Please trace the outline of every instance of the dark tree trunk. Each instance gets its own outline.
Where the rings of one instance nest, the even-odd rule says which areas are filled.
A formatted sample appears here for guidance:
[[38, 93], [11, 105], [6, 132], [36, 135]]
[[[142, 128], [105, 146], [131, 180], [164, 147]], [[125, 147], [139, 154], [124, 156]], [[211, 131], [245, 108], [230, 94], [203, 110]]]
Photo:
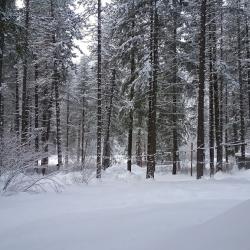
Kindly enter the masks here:
[[[56, 52], [54, 52], [54, 56], [53, 73], [53, 82], [55, 94], [55, 100], [56, 114], [56, 118], [57, 144], [57, 152], [58, 162], [57, 167], [58, 171], [62, 166], [63, 164], [62, 157], [62, 141], [61, 122], [60, 102], [60, 96], [59, 89], [60, 79], [58, 71], [58, 60], [57, 58], [58, 56]], [[51, 17], [54, 21], [55, 17], [55, 11], [54, 0], [51, 0]], [[56, 44], [56, 31], [53, 31], [52, 36], [52, 40], [53, 44]]]
[[3, 146], [4, 126], [4, 108], [3, 89], [3, 63], [4, 47], [5, 43], [4, 24], [4, 16], [6, 9], [6, 0], [1, 0], [0, 5], [0, 176], [1, 174], [1, 168], [3, 163], [1, 154]]
[[[249, 45], [250, 47], [249, 36], [249, 19], [248, 15], [246, 15], [245, 26], [246, 26], [245, 30], [246, 36], [246, 52], [247, 66], [246, 64], [247, 70], [247, 80], [248, 96], [248, 104], [249, 120], [250, 118], [250, 50]], [[247, 1], [245, 3], [245, 8], [247, 11], [248, 6]]]
[[[38, 90], [39, 92], [38, 81], [38, 66], [39, 65], [35, 64], [35, 151], [38, 152], [39, 150], [39, 135], [38, 131], [39, 125], [39, 95]], [[38, 166], [38, 162], [37, 160], [37, 164]]]
[[81, 120], [80, 117], [78, 123], [77, 138], [77, 162], [79, 165], [80, 161], [81, 147], [81, 124], [82, 126], [81, 121]]
[[85, 161], [85, 145], [84, 147], [85, 141], [85, 99], [84, 94], [85, 94], [83, 90], [82, 96], [83, 94], [82, 99], [82, 116], [81, 123], [82, 129], [81, 127], [82, 132], [81, 141], [81, 163], [82, 167], [84, 167]]
[[138, 129], [136, 144], [136, 164], [140, 167], [142, 167], [142, 143], [141, 132], [141, 128]]
[[102, 130], [102, 94], [101, 90], [102, 80], [102, 50], [102, 40], [101, 42], [102, 35], [101, 14], [101, 0], [98, 0], [98, 38], [97, 59], [97, 107], [97, 167], [96, 178], [101, 178], [101, 150]]
[[211, 42], [211, 49], [212, 71], [212, 78], [214, 89], [213, 98], [214, 96], [214, 117], [215, 127], [216, 149], [217, 161], [216, 166], [216, 171], [221, 171], [222, 169], [222, 146], [221, 127], [220, 120], [221, 122], [220, 113], [220, 97], [219, 93], [220, 93], [218, 76], [217, 63], [217, 38], [216, 34], [217, 30], [216, 21], [216, 9], [217, 7], [215, 1], [211, 0], [209, 3], [210, 7], [209, 12], [210, 18], [211, 16], [210, 25], [210, 34], [209, 34], [211, 39], [210, 44]]
[[157, 93], [158, 71], [158, 16], [156, 4], [156, 0], [155, 1], [151, 0], [150, 12], [150, 54], [151, 72], [151, 76], [149, 82], [149, 106], [148, 129], [148, 136], [147, 159], [147, 169], [146, 178], [154, 178], [155, 166], [156, 144], [156, 109]]
[[104, 140], [103, 151], [103, 168], [104, 170], [109, 167], [110, 167], [111, 148], [110, 141], [110, 135], [111, 119], [113, 107], [113, 103], [114, 91], [116, 76], [116, 71], [117, 70], [113, 69], [112, 74], [111, 87], [110, 91], [110, 95], [109, 106], [107, 112], [107, 125], [106, 132]]
[[[213, 176], [214, 174], [214, 89], [213, 68], [213, 64], [212, 45], [212, 32], [211, 23], [209, 26], [209, 143], [210, 163], [210, 176]], [[209, 18], [211, 21], [211, 15], [210, 13]]]
[[29, 36], [30, 16], [30, 0], [25, 0], [25, 22], [24, 41], [24, 45], [23, 49], [24, 53], [23, 64], [23, 80], [22, 99], [22, 131], [21, 135], [22, 143], [27, 143], [29, 116], [28, 105], [27, 86], [28, 63], [28, 53], [29, 39], [28, 41]]
[[[69, 96], [69, 92], [67, 94], [67, 100], [66, 115], [66, 147], [65, 162], [66, 167], [68, 167], [69, 161], [69, 121], [70, 111]], [[69, 87], [68, 90], [69, 91]]]
[[[245, 165], [245, 130], [244, 111], [244, 89], [243, 85], [242, 68], [242, 48], [241, 44], [242, 40], [241, 33], [241, 18], [240, 13], [238, 13], [237, 20], [237, 38], [238, 46], [237, 44], [238, 63], [238, 79], [240, 90], [239, 96], [240, 100], [240, 113], [239, 111], [240, 117], [240, 134], [241, 152], [241, 158], [243, 166]], [[238, 6], [240, 12], [240, 0], [238, 0]]]
[[62, 159], [62, 141], [61, 124], [61, 117], [60, 106], [59, 91], [59, 87], [58, 74], [56, 70], [55, 89], [55, 93], [56, 111], [56, 121], [57, 139], [57, 146], [58, 164], [58, 171], [63, 164]]
[[172, 66], [173, 72], [172, 82], [173, 86], [173, 95], [172, 99], [173, 103], [172, 114], [172, 119], [173, 125], [172, 123], [173, 129], [172, 127], [173, 141], [173, 165], [172, 174], [176, 176], [177, 171], [178, 155], [177, 156], [178, 150], [178, 142], [177, 123], [177, 86], [176, 88], [177, 80], [177, 72], [178, 68], [177, 61], [177, 5], [176, 0], [174, 0], [173, 3], [174, 7], [173, 20], [173, 44], [172, 48], [173, 58], [173, 68]]
[[[134, 107], [130, 105], [129, 116], [128, 135], [128, 153], [127, 166], [127, 170], [131, 172], [132, 161], [132, 157], [133, 137], [133, 132], [134, 112]], [[134, 93], [134, 88], [135, 72], [136, 68], [135, 59], [135, 44], [136, 43], [132, 42], [132, 45], [130, 57], [130, 101], [131, 105], [133, 103]], [[134, 1], [133, 3], [132, 10], [132, 15], [131, 34], [131, 38], [133, 41], [134, 36], [135, 22], [134, 5]]]
[[45, 86], [44, 91], [43, 107], [42, 124], [43, 130], [41, 138], [41, 140], [43, 144], [44, 152], [45, 156], [43, 157], [41, 162], [42, 170], [42, 174], [44, 175], [48, 166], [49, 160], [48, 153], [49, 145], [49, 140], [51, 128], [51, 119], [52, 115], [53, 97], [54, 89], [54, 85], [52, 82], [50, 93], [50, 97], [48, 97], [49, 93], [48, 88], [49, 87]]
[[197, 138], [197, 179], [199, 179], [203, 176], [204, 162], [205, 164], [204, 143], [204, 99], [205, 77], [205, 62], [206, 40], [206, 0], [201, 0], [200, 19], [200, 31], [199, 52], [199, 76], [198, 97], [198, 117]]
[[19, 78], [18, 69], [18, 65], [16, 65], [16, 80], [15, 97], [15, 131], [18, 138], [20, 134], [20, 114], [19, 97]]
[[[227, 109], [228, 103], [228, 88], [227, 81], [224, 81], [223, 69], [221, 66], [220, 73], [221, 80], [220, 91], [220, 125], [221, 139], [223, 143], [223, 132], [224, 130], [225, 154], [226, 165], [225, 167], [226, 171], [228, 168], [228, 145], [227, 147], [228, 139], [228, 131], [227, 127], [228, 121], [228, 113]], [[224, 60], [224, 42], [223, 37], [224, 33], [223, 24], [224, 19], [223, 14], [223, 0], [220, 0], [220, 58], [221, 64]], [[224, 129], [224, 123], [226, 123], [225, 131]], [[226, 101], [225, 102], [225, 103], [222, 102]]]

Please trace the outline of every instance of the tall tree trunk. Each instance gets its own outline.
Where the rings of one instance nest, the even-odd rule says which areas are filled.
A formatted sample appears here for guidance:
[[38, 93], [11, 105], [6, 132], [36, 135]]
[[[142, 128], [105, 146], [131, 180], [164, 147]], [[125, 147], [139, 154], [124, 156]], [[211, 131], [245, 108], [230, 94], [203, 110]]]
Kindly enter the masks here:
[[70, 112], [69, 97], [69, 87], [68, 89], [67, 98], [67, 99], [66, 103], [67, 102], [66, 106], [67, 104], [66, 111], [66, 147], [65, 162], [66, 167], [68, 167], [69, 161], [69, 118]]
[[16, 79], [15, 96], [15, 130], [17, 137], [19, 137], [20, 131], [20, 114], [19, 97], [19, 79], [18, 64], [17, 64], [15, 69], [16, 71]]
[[[223, 39], [224, 34], [223, 23], [224, 19], [223, 14], [223, 0], [220, 0], [220, 58], [221, 64], [220, 75], [221, 79], [220, 94], [220, 104], [221, 102], [220, 109], [220, 127], [222, 142], [223, 140], [223, 129], [224, 131], [225, 151], [225, 156], [226, 164], [225, 169], [228, 170], [228, 130], [227, 125], [229, 121], [228, 118], [228, 109], [227, 111], [228, 105], [228, 85], [227, 81], [224, 81], [223, 71], [222, 66], [222, 64], [224, 60], [224, 37]], [[224, 125], [226, 125], [225, 130], [224, 130]], [[224, 100], [226, 102], [223, 104]]]
[[62, 158], [62, 141], [61, 124], [61, 116], [60, 107], [59, 90], [59, 83], [58, 79], [59, 77], [57, 72], [56, 70], [56, 74], [55, 87], [55, 92], [56, 110], [56, 121], [57, 139], [57, 146], [58, 164], [58, 171], [62, 166], [63, 165]]
[[[56, 114], [56, 118], [57, 144], [57, 152], [58, 162], [57, 167], [58, 171], [62, 166], [63, 164], [62, 157], [62, 139], [61, 124], [61, 120], [60, 103], [60, 99], [59, 86], [60, 82], [58, 70], [58, 60], [57, 58], [58, 56], [56, 52], [54, 52], [54, 56], [53, 73], [53, 82], [55, 94], [55, 100]], [[55, 11], [54, 0], [51, 0], [51, 17], [53, 21], [55, 18]], [[52, 35], [52, 40], [53, 44], [56, 44], [56, 32], [54, 29]]]
[[[132, 160], [132, 156], [133, 136], [133, 132], [134, 110], [134, 106], [132, 105], [134, 96], [134, 88], [135, 72], [136, 68], [135, 59], [135, 44], [133, 40], [132, 45], [130, 57], [130, 103], [131, 103], [129, 113], [129, 118], [128, 137], [128, 153], [127, 166], [127, 170], [131, 172]], [[131, 39], [134, 40], [135, 19], [134, 8], [134, 3], [133, 1], [132, 10], [132, 15], [131, 34]]]
[[3, 89], [3, 61], [4, 49], [5, 41], [4, 26], [4, 22], [5, 18], [4, 16], [6, 9], [6, 0], [1, 0], [0, 5], [0, 176], [1, 174], [1, 170], [3, 163], [2, 159], [3, 159], [2, 155], [1, 154], [3, 147], [4, 125], [4, 108]]
[[27, 86], [28, 63], [28, 56], [29, 36], [30, 16], [30, 0], [25, 0], [25, 24], [24, 41], [24, 45], [23, 49], [24, 53], [23, 64], [23, 80], [22, 99], [22, 131], [21, 135], [22, 143], [26, 143], [27, 142], [29, 117], [28, 105]]
[[205, 77], [205, 62], [206, 40], [206, 0], [201, 0], [200, 19], [200, 31], [199, 52], [199, 76], [198, 97], [198, 117], [197, 138], [197, 179], [201, 178], [203, 176], [204, 162], [205, 164], [204, 143], [204, 99]]
[[83, 168], [85, 164], [85, 105], [84, 107], [85, 103], [85, 98], [83, 93], [82, 102], [82, 113], [81, 126], [82, 126], [81, 130], [82, 134], [81, 139], [81, 164]]
[[172, 66], [173, 72], [172, 82], [173, 86], [173, 94], [172, 99], [173, 103], [172, 114], [172, 119], [173, 125], [172, 123], [173, 129], [172, 127], [173, 141], [173, 165], [172, 174], [176, 176], [177, 171], [178, 155], [177, 156], [178, 150], [178, 142], [177, 123], [177, 90], [176, 86], [177, 82], [177, 73], [178, 69], [177, 60], [177, 5], [176, 0], [173, 0], [174, 11], [173, 16], [173, 44], [172, 48], [173, 60], [173, 68]]
[[109, 167], [110, 167], [111, 148], [110, 143], [110, 135], [111, 119], [113, 107], [114, 88], [115, 87], [116, 75], [116, 71], [117, 70], [113, 69], [112, 74], [111, 87], [110, 91], [110, 95], [109, 106], [107, 112], [107, 124], [106, 133], [104, 138], [103, 153], [103, 168], [104, 170]]
[[101, 90], [102, 78], [102, 72], [101, 68], [102, 64], [102, 40], [101, 42], [102, 36], [101, 13], [101, 0], [98, 0], [98, 39], [97, 58], [97, 107], [97, 167], [96, 178], [101, 178], [101, 150], [102, 130], [102, 94]]
[[[244, 168], [245, 164], [245, 130], [244, 111], [244, 93], [242, 73], [242, 49], [241, 44], [242, 40], [241, 33], [241, 13], [238, 13], [237, 20], [237, 38], [238, 46], [237, 44], [238, 63], [238, 80], [240, 89], [239, 93], [240, 103], [240, 133], [241, 153], [241, 157], [242, 165]], [[242, 1], [238, 0], [238, 12], [240, 12], [240, 2]]]
[[[213, 42], [212, 37], [212, 29], [211, 24], [210, 22], [209, 29], [209, 75], [209, 143], [210, 163], [210, 176], [213, 176], [214, 174], [214, 90], [213, 65], [212, 45]], [[209, 21], [211, 21], [211, 12], [209, 15]]]
[[[247, 80], [248, 96], [248, 110], [249, 114], [248, 115], [250, 120], [250, 52], [249, 31], [249, 15], [246, 15], [245, 23], [246, 29], [245, 27], [246, 39], [246, 44], [245, 42], [246, 50], [247, 67]], [[245, 1], [245, 2], [245, 8], [247, 11], [248, 7], [247, 1]]]
[[147, 169], [146, 178], [154, 178], [155, 166], [156, 144], [156, 109], [157, 93], [158, 71], [158, 16], [156, 4], [158, 0], [151, 0], [150, 13], [150, 54], [151, 72], [151, 76], [149, 82], [149, 106], [148, 129], [148, 134], [147, 165]]
[[[38, 152], [39, 150], [39, 135], [38, 131], [39, 125], [39, 95], [38, 90], [39, 92], [38, 81], [38, 66], [36, 62], [35, 67], [35, 151]], [[37, 160], [37, 164], [38, 166], [38, 162]]]
[[[77, 138], [77, 161], [78, 165], [80, 162], [81, 146], [81, 124], [82, 126], [80, 116], [78, 122]], [[81, 168], [82, 170], [82, 165]]]
[[43, 144], [44, 152], [45, 156], [43, 157], [41, 162], [42, 170], [42, 174], [45, 175], [46, 169], [47, 167], [48, 169], [49, 158], [48, 154], [49, 148], [49, 140], [51, 128], [51, 119], [52, 115], [53, 97], [54, 89], [54, 85], [52, 82], [50, 93], [50, 97], [47, 95], [49, 95], [48, 86], [45, 86], [44, 91], [44, 98], [42, 104], [43, 102], [43, 107], [42, 124], [43, 130], [41, 138], [41, 140]]

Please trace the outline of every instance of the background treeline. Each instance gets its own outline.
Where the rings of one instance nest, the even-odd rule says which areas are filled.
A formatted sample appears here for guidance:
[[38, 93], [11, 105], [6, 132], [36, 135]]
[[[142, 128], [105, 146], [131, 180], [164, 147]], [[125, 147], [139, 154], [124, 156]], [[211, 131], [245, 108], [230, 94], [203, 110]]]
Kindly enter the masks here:
[[[249, 5], [247, 0], [192, 0], [113, 0], [105, 4], [99, 1], [49, 0], [24, 0], [19, 8], [14, 0], [0, 0], [0, 170], [8, 185], [17, 174], [32, 174], [31, 168], [36, 172], [45, 174], [58, 169], [80, 169], [91, 167], [93, 158], [97, 163], [97, 177], [100, 178], [102, 169], [109, 167], [117, 159], [117, 155], [126, 155], [128, 171], [131, 171], [131, 165], [135, 163], [140, 166], [147, 165], [147, 178], [154, 178], [155, 164], [171, 162], [173, 175], [177, 173], [181, 165], [187, 167], [183, 162], [190, 159], [190, 143], [194, 141], [194, 154], [197, 159], [197, 177], [201, 178], [206, 163], [210, 168], [211, 175], [220, 170], [227, 171], [237, 155], [242, 167], [246, 166], [246, 150], [250, 113]], [[74, 64], [72, 60], [78, 53], [74, 41], [78, 39], [90, 39], [94, 42], [89, 47], [90, 55], [83, 55], [79, 64]], [[52, 167], [48, 159], [56, 155], [56, 166]]]

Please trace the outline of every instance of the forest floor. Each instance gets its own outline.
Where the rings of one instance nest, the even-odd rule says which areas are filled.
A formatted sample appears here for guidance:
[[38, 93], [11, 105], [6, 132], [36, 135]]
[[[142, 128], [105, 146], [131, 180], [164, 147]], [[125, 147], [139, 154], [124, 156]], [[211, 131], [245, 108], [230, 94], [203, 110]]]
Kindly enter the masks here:
[[0, 197], [0, 250], [7, 250], [157, 250], [250, 250], [250, 171], [240, 171], [233, 174], [218, 174], [212, 179], [194, 180], [196, 179], [185, 175], [156, 174], [155, 180], [145, 180], [145, 170], [134, 166], [132, 174], [127, 173], [125, 166], [116, 166], [107, 170], [100, 181], [93, 179], [87, 184], [79, 183], [79, 174], [61, 174], [57, 177], [64, 186], [63, 191], [58, 193], [53, 191], [37, 194], [23, 193]]

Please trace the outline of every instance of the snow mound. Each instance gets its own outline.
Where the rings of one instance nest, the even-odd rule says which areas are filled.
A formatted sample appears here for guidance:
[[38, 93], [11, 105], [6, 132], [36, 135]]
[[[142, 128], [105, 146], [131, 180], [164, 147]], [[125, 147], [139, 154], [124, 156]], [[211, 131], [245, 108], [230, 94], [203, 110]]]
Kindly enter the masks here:
[[103, 179], [110, 180], [117, 180], [127, 182], [145, 180], [146, 174], [146, 169], [144, 168], [138, 167], [140, 166], [134, 165], [132, 166], [132, 170], [131, 172], [127, 171], [127, 169], [126, 165], [115, 165], [105, 170], [107, 171], [103, 172]]

